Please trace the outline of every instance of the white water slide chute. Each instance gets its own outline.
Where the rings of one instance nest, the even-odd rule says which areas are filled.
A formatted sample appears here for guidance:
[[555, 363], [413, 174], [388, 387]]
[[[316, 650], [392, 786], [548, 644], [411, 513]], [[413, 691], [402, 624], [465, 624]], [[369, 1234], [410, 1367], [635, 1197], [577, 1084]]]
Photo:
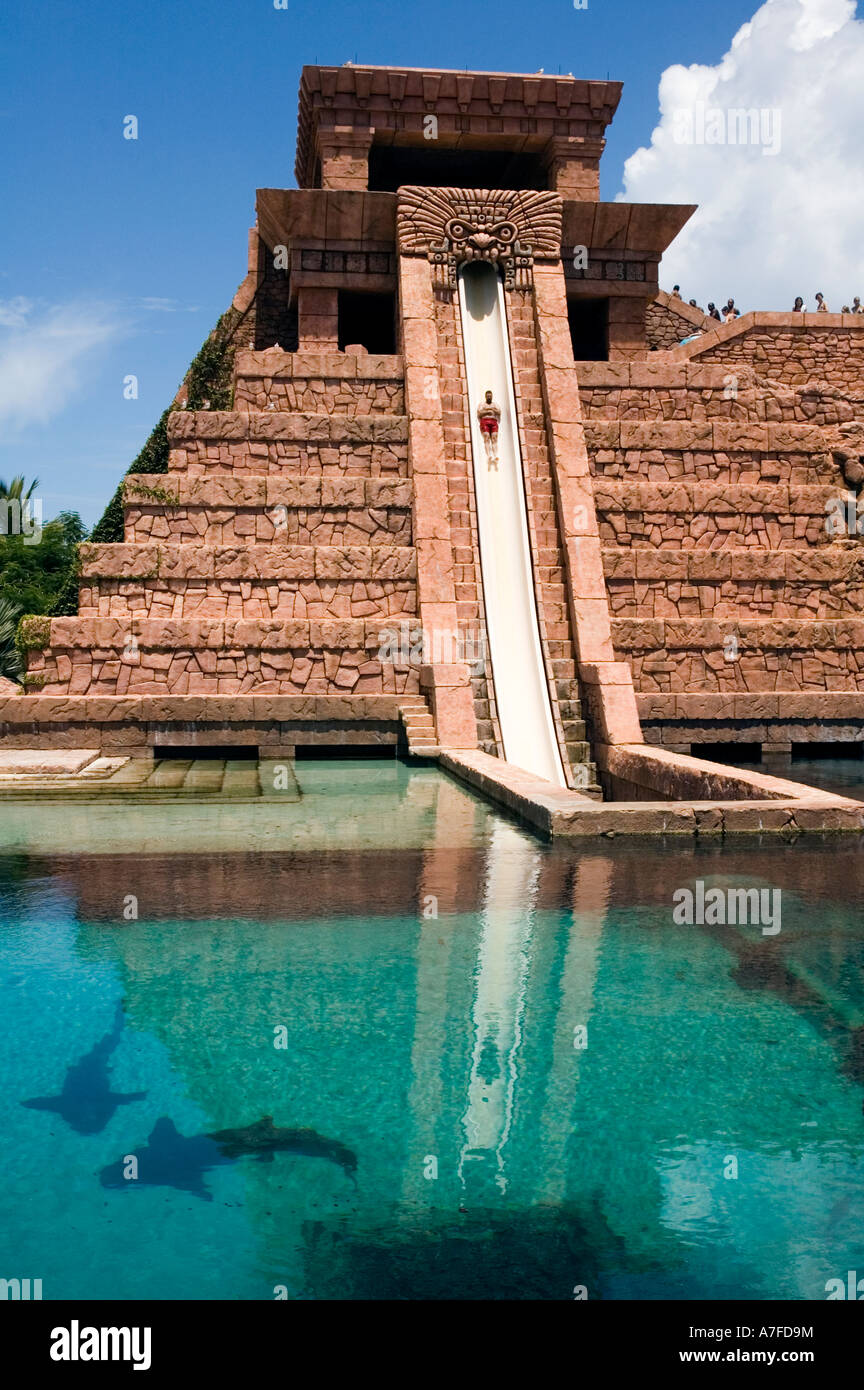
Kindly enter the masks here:
[[[472, 453], [487, 634], [504, 755], [508, 762], [562, 787], [566, 784], [553, 718], [539, 633], [521, 453], [517, 425], [503, 285], [495, 268], [488, 261], [466, 265], [459, 272], [459, 294], [472, 432]], [[497, 468], [489, 466], [476, 412], [488, 389], [501, 410]]]

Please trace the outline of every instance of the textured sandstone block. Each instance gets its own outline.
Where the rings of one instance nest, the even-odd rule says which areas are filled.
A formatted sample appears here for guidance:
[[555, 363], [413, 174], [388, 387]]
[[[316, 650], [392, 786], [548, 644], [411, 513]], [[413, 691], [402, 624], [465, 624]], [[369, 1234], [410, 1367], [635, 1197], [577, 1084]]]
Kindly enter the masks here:
[[595, 536], [574, 536], [568, 538], [566, 545], [570, 589], [574, 596], [581, 600], [605, 601], [606, 597], [603, 562], [599, 537]]
[[433, 705], [437, 741], [443, 747], [455, 749], [476, 749], [478, 745], [477, 726], [473, 697], [470, 686], [467, 682], [457, 685], [434, 684]]
[[571, 598], [571, 613], [575, 629], [575, 641], [580, 663], [591, 662], [608, 662], [614, 659], [610, 630], [610, 623], [607, 599], [581, 598], [573, 594]]
[[661, 388], [684, 387], [687, 383], [687, 368], [686, 364], [663, 360], [656, 360], [652, 356], [642, 361], [633, 361], [630, 365], [627, 384], [639, 388], [657, 387]]

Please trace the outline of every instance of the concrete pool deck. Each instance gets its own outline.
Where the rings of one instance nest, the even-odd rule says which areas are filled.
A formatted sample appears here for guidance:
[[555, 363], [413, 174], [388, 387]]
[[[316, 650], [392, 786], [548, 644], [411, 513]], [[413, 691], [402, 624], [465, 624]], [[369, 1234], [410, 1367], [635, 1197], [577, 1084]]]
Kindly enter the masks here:
[[864, 827], [864, 803], [787, 780], [742, 770], [640, 744], [598, 748], [598, 765], [612, 780], [633, 790], [634, 800], [596, 801], [575, 791], [562, 789], [482, 752], [441, 750], [440, 766], [550, 839], [626, 835], [683, 835], [692, 836], [771, 833], [788, 838], [804, 833], [860, 832]]

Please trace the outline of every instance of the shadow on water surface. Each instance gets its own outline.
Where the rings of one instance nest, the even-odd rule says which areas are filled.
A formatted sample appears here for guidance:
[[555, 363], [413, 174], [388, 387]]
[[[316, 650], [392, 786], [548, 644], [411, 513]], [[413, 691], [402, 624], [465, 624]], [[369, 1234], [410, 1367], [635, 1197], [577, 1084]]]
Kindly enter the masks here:
[[146, 1099], [147, 1091], [129, 1093], [115, 1092], [110, 1089], [109, 1066], [110, 1060], [120, 1041], [125, 1023], [122, 1000], [116, 1003], [114, 1026], [86, 1055], [69, 1067], [59, 1096], [33, 1098], [20, 1102], [29, 1109], [58, 1113], [75, 1132], [84, 1135], [94, 1135], [105, 1129], [118, 1107]]

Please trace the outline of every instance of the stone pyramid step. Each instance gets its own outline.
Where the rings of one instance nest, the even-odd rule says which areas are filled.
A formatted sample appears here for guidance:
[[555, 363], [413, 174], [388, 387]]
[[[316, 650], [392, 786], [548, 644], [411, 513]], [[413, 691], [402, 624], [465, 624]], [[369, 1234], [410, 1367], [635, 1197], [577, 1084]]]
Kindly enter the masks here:
[[163, 475], [128, 475], [124, 483], [125, 539], [135, 545], [154, 539], [222, 545], [274, 542], [321, 546], [344, 545], [410, 545], [412, 485], [408, 479], [343, 476], [332, 478], [253, 475], [171, 473]]
[[794, 383], [775, 379], [744, 362], [720, 362], [708, 363], [676, 361], [667, 353], [657, 353], [642, 361], [582, 362], [578, 366], [582, 414], [588, 426], [598, 420], [630, 422], [746, 422], [775, 424], [840, 425], [860, 415], [860, 398], [815, 377]]
[[602, 544], [654, 549], [716, 549], [746, 545], [774, 550], [829, 546], [834, 538], [826, 523], [839, 490], [830, 484], [791, 486], [781, 483], [744, 485], [684, 480], [664, 484], [603, 479], [595, 479], [594, 491]]
[[740, 692], [763, 693], [777, 690], [806, 692], [829, 691], [856, 691], [864, 689], [864, 619], [847, 618], [825, 621], [791, 620], [739, 621], [733, 624], [704, 619], [633, 620], [616, 618], [612, 624], [613, 643], [620, 656], [630, 661], [636, 687], [641, 692]]
[[801, 619], [834, 619], [864, 612], [864, 548], [860, 541], [837, 541], [820, 548], [775, 550], [752, 548], [674, 551], [608, 547], [602, 552], [612, 614], [617, 618], [712, 617], [716, 620]]
[[235, 357], [234, 409], [241, 410], [315, 411], [347, 416], [404, 413], [404, 371], [401, 357], [364, 354], [288, 352], [273, 348], [260, 351], [239, 351]]
[[314, 546], [268, 544], [240, 546], [154, 544], [118, 544], [82, 546], [78, 613], [83, 617], [172, 619], [193, 618], [357, 618], [399, 620], [416, 612], [416, 553], [412, 547]]
[[176, 411], [168, 416], [167, 429], [170, 447], [170, 471], [199, 475], [216, 471], [258, 475], [285, 474], [334, 478], [347, 473], [357, 476], [408, 476], [408, 424], [405, 415], [347, 417], [307, 412]]
[[783, 482], [799, 485], [830, 484], [841, 480], [824, 430], [810, 424], [704, 420], [659, 420], [655, 421], [591, 420], [584, 430], [596, 477], [668, 483], [682, 478], [736, 484]]
[[92, 695], [161, 694], [165, 695], [308, 694], [400, 694], [420, 690], [417, 666], [394, 663], [389, 646], [382, 646], [381, 622], [348, 621], [172, 620], [139, 619], [131, 623], [112, 618], [52, 618], [48, 644], [29, 653], [29, 686], [46, 694]]

